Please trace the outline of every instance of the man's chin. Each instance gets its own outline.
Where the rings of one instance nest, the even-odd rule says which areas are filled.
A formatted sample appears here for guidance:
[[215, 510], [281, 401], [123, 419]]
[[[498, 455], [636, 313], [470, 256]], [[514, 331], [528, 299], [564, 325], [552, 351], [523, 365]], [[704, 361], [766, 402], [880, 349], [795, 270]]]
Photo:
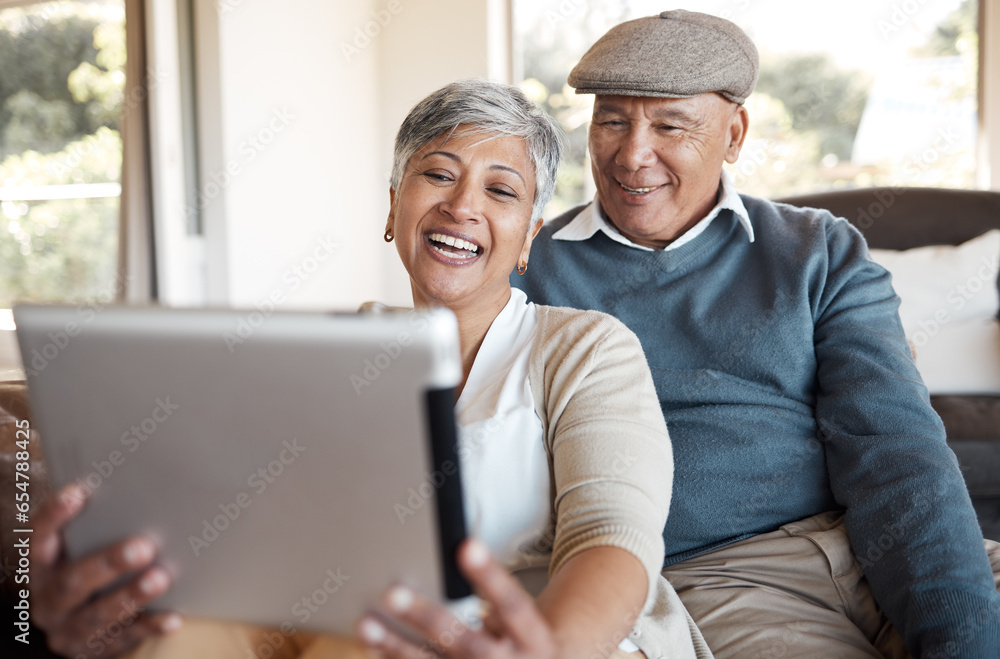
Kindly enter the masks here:
[[664, 223], [664, 216], [671, 214], [667, 209], [658, 213], [617, 213], [619, 219], [612, 218], [609, 213], [609, 219], [618, 232], [630, 241], [639, 245], [654, 247], [660, 247], [664, 246], [676, 238], [676, 229], [672, 223]]

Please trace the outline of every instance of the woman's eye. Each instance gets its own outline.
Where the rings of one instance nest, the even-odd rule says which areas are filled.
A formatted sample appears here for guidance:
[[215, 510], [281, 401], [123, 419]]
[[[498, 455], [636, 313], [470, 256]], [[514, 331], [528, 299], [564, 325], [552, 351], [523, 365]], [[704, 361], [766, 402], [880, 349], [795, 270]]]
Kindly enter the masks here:
[[452, 179], [449, 175], [444, 173], [438, 172], [425, 172], [424, 175], [426, 177], [438, 181], [451, 181]]
[[494, 186], [486, 189], [495, 194], [508, 198], [515, 199], [517, 198], [517, 194], [507, 188], [503, 188]]

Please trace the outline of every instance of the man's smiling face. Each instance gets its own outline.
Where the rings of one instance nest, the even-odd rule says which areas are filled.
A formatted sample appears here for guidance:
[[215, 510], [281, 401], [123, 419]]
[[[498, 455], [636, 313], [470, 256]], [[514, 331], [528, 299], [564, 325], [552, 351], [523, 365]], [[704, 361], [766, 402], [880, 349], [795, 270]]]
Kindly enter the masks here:
[[589, 146], [598, 199], [608, 217], [621, 233], [635, 243], [652, 247], [665, 247], [705, 216], [715, 206], [723, 161], [733, 163], [738, 159], [748, 123], [746, 110], [713, 92], [687, 98], [662, 98], [600, 95], [596, 97], [589, 137]]

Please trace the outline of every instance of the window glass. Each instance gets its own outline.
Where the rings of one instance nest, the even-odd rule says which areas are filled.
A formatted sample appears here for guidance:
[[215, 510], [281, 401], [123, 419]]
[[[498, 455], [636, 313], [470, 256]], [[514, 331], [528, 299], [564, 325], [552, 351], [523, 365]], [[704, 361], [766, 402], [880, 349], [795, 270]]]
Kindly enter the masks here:
[[123, 104], [125, 53], [124, 3], [120, 0], [103, 0], [83, 2], [48, 2], [0, 10], [0, 248], [0, 308], [9, 307], [16, 300], [47, 301], [77, 301], [99, 296], [109, 298], [115, 295], [122, 149], [118, 126]]
[[[739, 162], [729, 168], [740, 190], [769, 198], [834, 188], [892, 185], [975, 187], [978, 41], [976, 0], [843, 0], [837, 3], [815, 3], [798, 0], [689, 0], [682, 4], [686, 9], [714, 14], [734, 21], [750, 35], [761, 53], [761, 72], [757, 88], [747, 101], [751, 127]], [[514, 0], [515, 73], [525, 91], [557, 118], [569, 134], [570, 147], [548, 217], [594, 196], [585, 152], [592, 96], [578, 96], [565, 84], [568, 73], [590, 45], [616, 23], [662, 12], [664, 4], [648, 0]]]

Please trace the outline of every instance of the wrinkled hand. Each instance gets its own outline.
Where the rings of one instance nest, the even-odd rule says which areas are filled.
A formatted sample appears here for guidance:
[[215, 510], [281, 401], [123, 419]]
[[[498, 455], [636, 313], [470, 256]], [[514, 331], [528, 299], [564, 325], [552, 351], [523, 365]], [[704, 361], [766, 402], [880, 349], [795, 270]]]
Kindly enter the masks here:
[[[142, 610], [145, 605], [166, 591], [169, 585], [169, 576], [162, 567], [151, 567], [157, 549], [151, 539], [139, 537], [130, 538], [71, 563], [64, 556], [60, 530], [83, 509], [87, 494], [78, 484], [70, 484], [50, 499], [34, 518], [35, 525], [34, 542], [38, 548], [31, 569], [33, 622], [47, 634], [49, 648], [54, 652], [72, 658], [113, 656], [136, 646], [145, 638], [178, 629], [182, 621], [177, 614], [146, 615]], [[95, 593], [131, 573], [133, 578], [112, 592], [97, 597]]]
[[385, 596], [385, 606], [398, 620], [426, 641], [418, 646], [393, 632], [371, 615], [359, 621], [358, 633], [369, 648], [386, 657], [402, 659], [426, 658], [430, 656], [502, 659], [553, 659], [556, 655], [556, 643], [551, 630], [532, 598], [478, 540], [467, 540], [459, 549], [459, 567], [489, 608], [489, 613], [481, 630], [471, 630], [444, 607], [420, 597], [406, 587], [395, 586]]

